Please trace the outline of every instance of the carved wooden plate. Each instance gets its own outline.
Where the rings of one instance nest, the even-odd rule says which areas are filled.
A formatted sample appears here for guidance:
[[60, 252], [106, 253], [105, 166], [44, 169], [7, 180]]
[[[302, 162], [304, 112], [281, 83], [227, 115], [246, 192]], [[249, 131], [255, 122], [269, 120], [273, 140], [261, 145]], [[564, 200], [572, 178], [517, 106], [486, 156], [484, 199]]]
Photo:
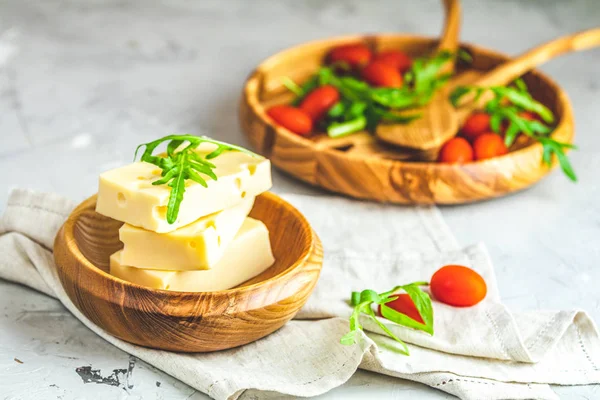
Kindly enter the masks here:
[[319, 239], [304, 217], [291, 205], [272, 193], [265, 193], [257, 197], [251, 216], [264, 222], [269, 230], [273, 252], [276, 259], [275, 264], [258, 276], [232, 289], [215, 292], [179, 292], [152, 289], [125, 281], [108, 274], [109, 256], [122, 247], [117, 231], [123, 223], [95, 213], [96, 196], [91, 197], [75, 209], [56, 236], [54, 251], [58, 274], [65, 291], [80, 311], [96, 324], [115, 336], [138, 345], [179, 352], [204, 352], [231, 348], [257, 340], [275, 331], [293, 317], [304, 304], [312, 292], [319, 276], [322, 264], [322, 247]]
[[[322, 132], [308, 137], [301, 137], [274, 123], [266, 114], [265, 109], [274, 104], [288, 103], [293, 97], [281, 83], [281, 78], [287, 76], [300, 83], [317, 71], [329, 50], [334, 46], [355, 42], [364, 42], [374, 50], [399, 49], [413, 56], [425, 55], [434, 50], [437, 43], [436, 39], [405, 35], [376, 35], [372, 36], [350, 36], [311, 42], [282, 51], [262, 62], [249, 77], [243, 90], [239, 113], [241, 127], [256, 150], [270, 159], [276, 167], [301, 180], [331, 191], [362, 199], [408, 204], [457, 204], [489, 199], [527, 188], [545, 176], [552, 169], [542, 163], [542, 145], [527, 141], [517, 143], [506, 156], [458, 165], [408, 160], [415, 159], [434, 159], [437, 154], [419, 154], [392, 148], [378, 142], [368, 133], [362, 132], [339, 139], [332, 139]], [[523, 77], [534, 97], [550, 108], [557, 116], [557, 125], [551, 137], [563, 142], [571, 142], [574, 134], [573, 112], [567, 96], [557, 84], [539, 71], [534, 70]], [[459, 65], [458, 78], [463, 83], [507, 60], [508, 56], [478, 46], [463, 44], [462, 48], [474, 57], [468, 69]]]

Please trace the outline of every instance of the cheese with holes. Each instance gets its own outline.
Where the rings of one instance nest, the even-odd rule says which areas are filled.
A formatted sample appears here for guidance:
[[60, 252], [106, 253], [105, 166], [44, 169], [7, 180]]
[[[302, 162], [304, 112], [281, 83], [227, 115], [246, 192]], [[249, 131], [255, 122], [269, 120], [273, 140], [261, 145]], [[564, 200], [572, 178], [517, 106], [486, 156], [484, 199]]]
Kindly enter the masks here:
[[234, 238], [251, 210], [254, 202], [254, 197], [246, 197], [241, 203], [218, 212], [210, 214], [174, 231], [166, 233], [157, 233], [125, 223], [119, 230], [119, 236], [124, 245], [121, 255], [121, 264], [150, 269], [179, 270], [195, 270], [212, 268], [222, 257], [227, 247]]
[[[210, 161], [216, 166], [214, 171], [218, 178], [216, 181], [206, 177], [207, 188], [191, 180], [186, 180], [186, 188], [176, 222], [170, 225], [166, 219], [167, 206], [171, 188], [166, 185], [152, 185], [152, 182], [160, 178], [161, 170], [151, 163], [138, 162], [105, 172], [100, 175], [96, 211], [101, 214], [134, 226], [161, 233], [169, 232], [186, 225], [202, 217], [235, 205], [248, 197], [254, 197], [270, 189], [271, 184], [270, 162], [262, 157], [256, 157], [237, 151], [226, 151]], [[199, 154], [206, 155], [216, 147], [212, 144], [204, 143], [197, 150]]]
[[125, 265], [121, 260], [122, 250], [115, 253], [110, 257], [110, 273], [119, 278], [137, 284], [157, 289], [191, 292], [204, 292], [224, 290], [234, 287], [260, 274], [272, 265], [274, 260], [270, 244], [268, 231], [263, 222], [247, 217], [240, 230], [227, 249], [224, 255], [214, 268], [207, 270], [185, 271], [175, 271], [144, 269]]

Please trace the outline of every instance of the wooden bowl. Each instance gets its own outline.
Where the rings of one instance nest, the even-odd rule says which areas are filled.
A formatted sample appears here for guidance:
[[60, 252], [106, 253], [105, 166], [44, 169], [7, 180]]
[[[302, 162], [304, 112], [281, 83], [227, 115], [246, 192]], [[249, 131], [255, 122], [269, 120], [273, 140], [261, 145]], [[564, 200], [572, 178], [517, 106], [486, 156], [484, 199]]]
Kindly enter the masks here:
[[[505, 156], [459, 165], [430, 162], [406, 162], [415, 155], [405, 151], [397, 151], [376, 142], [370, 134], [363, 132], [339, 139], [332, 139], [323, 134], [301, 137], [273, 123], [264, 110], [271, 105], [289, 102], [293, 97], [281, 84], [280, 77], [287, 76], [300, 83], [318, 70], [331, 47], [352, 42], [364, 42], [374, 50], [400, 49], [413, 56], [431, 53], [437, 44], [435, 39], [416, 36], [383, 34], [374, 36], [350, 36], [311, 42], [285, 50], [265, 60], [249, 77], [243, 90], [239, 113], [241, 126], [255, 149], [269, 158], [276, 167], [301, 180], [328, 190], [363, 199], [408, 204], [460, 204], [497, 197], [526, 188], [538, 181], [552, 169], [542, 163], [542, 146], [538, 143], [521, 143]], [[567, 96], [557, 84], [536, 69], [523, 77], [534, 97], [550, 108], [558, 118], [552, 137], [563, 142], [571, 142], [574, 134], [573, 112]], [[486, 71], [510, 58], [506, 55], [474, 45], [464, 44], [460, 46], [474, 57], [469, 71], [460, 65], [457, 73], [464, 77], [478, 75], [475, 71]]]
[[117, 233], [122, 223], [95, 212], [96, 196], [89, 198], [75, 209], [56, 236], [54, 252], [59, 278], [69, 297], [83, 314], [96, 324], [118, 338], [143, 346], [179, 352], [203, 352], [233, 348], [259, 339], [275, 331], [291, 319], [306, 302], [318, 279], [322, 264], [322, 247], [319, 239], [304, 217], [291, 205], [272, 193], [266, 193], [257, 197], [251, 216], [264, 222], [268, 228], [276, 263], [265, 272], [233, 289], [214, 292], [181, 292], [152, 289], [122, 280], [109, 274], [109, 255], [123, 247]]

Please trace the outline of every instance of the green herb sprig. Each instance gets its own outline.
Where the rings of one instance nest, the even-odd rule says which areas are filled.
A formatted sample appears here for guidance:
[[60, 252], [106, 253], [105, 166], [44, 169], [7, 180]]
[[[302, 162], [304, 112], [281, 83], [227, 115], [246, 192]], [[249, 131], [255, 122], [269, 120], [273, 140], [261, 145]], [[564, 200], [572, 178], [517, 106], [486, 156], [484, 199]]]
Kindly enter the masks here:
[[[449, 73], [439, 73], [446, 64], [454, 59], [454, 54], [447, 51], [438, 52], [434, 57], [428, 58], [419, 58], [415, 59], [411, 68], [405, 75], [405, 81], [409, 84], [409, 88], [420, 97], [421, 105], [427, 104], [435, 92], [446, 84], [453, 74]], [[458, 57], [466, 58], [461, 51]]]
[[[490, 115], [490, 126], [494, 132], [500, 134], [505, 123], [507, 127], [504, 136], [506, 146], [512, 146], [520, 132], [541, 143], [543, 147], [543, 162], [550, 166], [552, 162], [552, 155], [556, 156], [565, 175], [573, 181], [577, 181], [576, 175], [566, 154], [567, 149], [577, 149], [574, 145], [557, 141], [549, 136], [553, 130], [551, 126], [554, 122], [554, 116], [551, 110], [533, 98], [523, 80], [519, 79], [509, 86], [497, 86], [489, 87], [463, 86], [457, 87], [450, 95], [450, 101], [455, 107], [459, 107], [466, 94], [473, 94], [473, 101], [477, 102], [485, 92], [490, 91], [494, 96], [485, 104], [484, 111]], [[542, 121], [527, 119], [521, 114], [525, 111], [533, 112], [541, 117]]]
[[419, 112], [407, 115], [396, 112], [422, 106], [430, 101], [434, 93], [448, 81], [450, 74], [441, 74], [440, 71], [446, 63], [452, 60], [454, 56], [449, 52], [440, 52], [432, 57], [415, 59], [411, 68], [404, 76], [406, 84], [401, 88], [376, 88], [351, 75], [345, 74], [348, 70], [344, 65], [337, 65], [321, 67], [317, 73], [300, 86], [288, 77], [282, 79], [282, 84], [297, 96], [291, 104], [295, 106], [300, 104], [306, 95], [318, 87], [324, 85], [333, 85], [340, 93], [341, 100], [331, 108], [321, 123], [320, 128], [326, 131], [330, 137], [340, 137], [366, 129], [372, 133], [381, 121], [404, 124], [420, 117]]
[[[350, 327], [350, 331], [340, 339], [340, 343], [347, 345], [351, 345], [356, 343], [358, 332], [362, 330], [363, 328], [359, 320], [361, 314], [365, 314], [375, 321], [384, 332], [403, 346], [401, 352], [406, 355], [409, 355], [408, 346], [382, 323], [377, 318], [372, 307], [373, 304], [381, 305], [381, 312], [383, 317], [400, 325], [423, 331], [433, 335], [434, 331], [433, 324], [433, 310], [430, 297], [427, 293], [421, 290], [420, 286], [427, 286], [429, 282], [415, 282], [410, 284], [397, 286], [388, 292], [378, 293], [369, 289], [364, 290], [361, 292], [353, 292], [351, 298], [351, 304], [354, 309], [349, 321]], [[424, 323], [420, 323], [405, 315], [385, 305], [393, 301], [400, 290], [407, 293], [415, 305]]]
[[[167, 185], [171, 188], [166, 215], [168, 224], [172, 224], [176, 221], [185, 191], [185, 181], [190, 180], [194, 181], [207, 188], [206, 178], [217, 180], [217, 176], [214, 172], [216, 166], [208, 160], [214, 159], [226, 151], [239, 151], [257, 157], [257, 155], [244, 148], [212, 139], [205, 136], [199, 136], [184, 134], [182, 135], [169, 135], [151, 142], [140, 144], [136, 149], [134, 157], [135, 162], [140, 148], [145, 147], [140, 160], [157, 166], [162, 170], [160, 179], [154, 181], [151, 185]], [[210, 143], [216, 145], [216, 149], [205, 156], [195, 151], [201, 143]], [[152, 155], [158, 146], [167, 141], [166, 154], [162, 155]], [[187, 142], [186, 146], [182, 147]]]

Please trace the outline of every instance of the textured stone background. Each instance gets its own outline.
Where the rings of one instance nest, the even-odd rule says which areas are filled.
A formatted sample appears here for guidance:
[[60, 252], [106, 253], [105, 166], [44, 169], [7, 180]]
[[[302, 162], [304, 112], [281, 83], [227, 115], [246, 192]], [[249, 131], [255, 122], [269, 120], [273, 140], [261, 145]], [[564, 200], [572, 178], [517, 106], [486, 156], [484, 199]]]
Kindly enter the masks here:
[[[262, 59], [286, 47], [313, 39], [355, 32], [407, 32], [435, 35], [440, 31], [441, 8], [438, 0], [360, 0], [198, 1], [0, 0], [0, 211], [4, 206], [9, 187], [22, 186], [54, 191], [78, 200], [94, 193], [99, 172], [130, 161], [136, 144], [172, 132], [208, 133], [222, 139], [244, 143], [237, 124], [236, 109], [242, 83], [252, 68]], [[600, 296], [598, 292], [600, 248], [600, 134], [600, 50], [560, 58], [543, 67], [570, 95], [575, 111], [579, 150], [571, 155], [581, 183], [573, 185], [558, 172], [524, 193], [489, 202], [441, 209], [449, 225], [463, 244], [485, 241], [496, 265], [503, 301], [516, 308], [585, 308], [600, 322]], [[70, 316], [56, 301], [13, 284], [0, 281], [0, 399], [111, 399], [201, 399], [205, 396], [103, 342]], [[600, 22], [600, 3], [596, 0], [464, 1], [464, 40], [516, 54], [536, 44], [570, 32], [592, 27]], [[359, 372], [349, 383], [321, 398], [439, 399], [451, 397], [414, 383]], [[600, 391], [594, 386], [557, 389], [562, 399], [600, 399]], [[276, 173], [276, 192], [322, 193]]]

